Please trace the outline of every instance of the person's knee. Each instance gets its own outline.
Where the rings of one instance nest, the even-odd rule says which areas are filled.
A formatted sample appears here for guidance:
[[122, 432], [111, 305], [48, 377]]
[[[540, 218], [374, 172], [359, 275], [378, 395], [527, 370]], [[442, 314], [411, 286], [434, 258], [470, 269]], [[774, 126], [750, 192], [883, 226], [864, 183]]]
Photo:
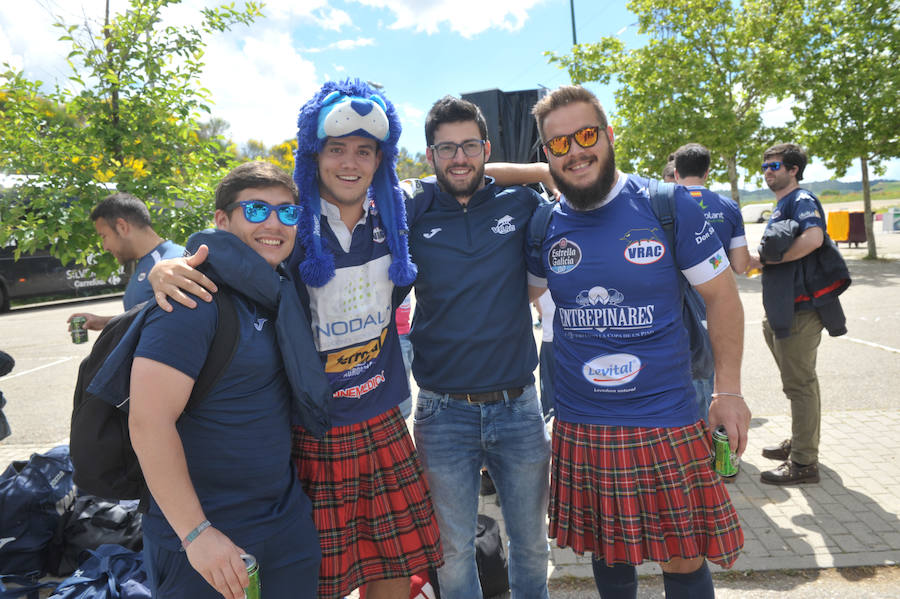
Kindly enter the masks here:
[[704, 565], [705, 559], [704, 557], [692, 558], [694, 559], [674, 558], [668, 562], [659, 564], [663, 572], [679, 574], [688, 574], [696, 571]]

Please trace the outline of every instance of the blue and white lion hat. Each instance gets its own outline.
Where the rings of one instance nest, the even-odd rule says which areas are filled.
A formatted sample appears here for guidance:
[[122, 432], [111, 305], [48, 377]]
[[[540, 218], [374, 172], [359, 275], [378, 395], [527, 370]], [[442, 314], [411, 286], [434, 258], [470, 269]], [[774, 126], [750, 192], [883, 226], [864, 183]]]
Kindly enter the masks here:
[[341, 81], [328, 81], [301, 109], [298, 120], [298, 146], [295, 156], [294, 180], [300, 192], [301, 217], [298, 227], [298, 237], [305, 250], [305, 258], [298, 267], [303, 283], [315, 287], [323, 286], [335, 275], [334, 256], [323, 246], [320, 228], [320, 198], [317, 173], [317, 156], [328, 137], [363, 136], [375, 139], [382, 153], [382, 159], [367, 193], [375, 208], [371, 213], [380, 215], [392, 261], [389, 270], [389, 276], [396, 286], [410, 285], [415, 279], [418, 270], [410, 259], [408, 245], [408, 231], [404, 198], [399, 188], [396, 166], [401, 125], [393, 105], [381, 94], [359, 79], [348, 79]]

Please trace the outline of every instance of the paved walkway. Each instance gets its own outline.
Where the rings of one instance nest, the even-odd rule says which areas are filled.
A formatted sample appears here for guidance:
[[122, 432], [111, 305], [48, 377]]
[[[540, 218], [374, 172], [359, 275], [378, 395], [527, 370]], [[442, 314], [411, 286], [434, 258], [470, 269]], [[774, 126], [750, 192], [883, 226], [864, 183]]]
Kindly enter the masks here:
[[[849, 412], [824, 412], [822, 419], [820, 466], [821, 483], [784, 487], [761, 484], [759, 480], [760, 471], [775, 467], [779, 462], [761, 458], [762, 446], [776, 444], [790, 435], [790, 416], [757, 417], [752, 420], [750, 440], [737, 481], [728, 488], [740, 517], [745, 536], [745, 549], [733, 568], [738, 571], [889, 565], [900, 564], [900, 462], [900, 411], [870, 410]], [[577, 556], [569, 550], [560, 550], [552, 542], [550, 577], [570, 576], [587, 579], [592, 576], [589, 556]], [[481, 511], [502, 520], [495, 495], [481, 500]], [[659, 573], [658, 565], [647, 563], [639, 567], [639, 574]], [[714, 573], [722, 569], [712, 565]]]

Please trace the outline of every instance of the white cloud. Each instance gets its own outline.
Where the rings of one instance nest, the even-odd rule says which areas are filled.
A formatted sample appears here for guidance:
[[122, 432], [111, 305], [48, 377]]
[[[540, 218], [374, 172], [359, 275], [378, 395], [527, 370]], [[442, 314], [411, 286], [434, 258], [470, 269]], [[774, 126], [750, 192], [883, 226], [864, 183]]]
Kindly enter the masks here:
[[213, 115], [225, 119], [231, 127], [228, 135], [241, 144], [251, 138], [263, 141], [267, 145], [278, 143], [296, 135], [296, 120], [300, 107], [320, 86], [315, 65], [293, 49], [288, 32], [268, 31], [261, 35], [255, 30], [253, 36], [247, 35], [237, 39], [232, 36], [212, 40], [207, 49], [203, 83], [210, 91], [215, 102], [212, 111]]
[[528, 10], [543, 0], [493, 0], [489, 2], [482, 0], [432, 0], [426, 3], [419, 0], [352, 0], [366, 6], [390, 10], [395, 15], [395, 22], [389, 26], [393, 29], [409, 29], [430, 34], [436, 33], [444, 22], [453, 31], [466, 38], [470, 38], [492, 28], [514, 31], [519, 30], [528, 18]]
[[350, 39], [340, 40], [319, 48], [307, 48], [303, 49], [303, 53], [319, 53], [330, 50], [351, 50], [359, 47], [374, 46], [375, 42], [374, 38], [359, 38], [355, 39]]
[[424, 123], [427, 112], [410, 103], [404, 102], [395, 102], [394, 106], [401, 121], [402, 127], [402, 131], [399, 146], [407, 148], [411, 152], [424, 151], [425, 142], [424, 129]]

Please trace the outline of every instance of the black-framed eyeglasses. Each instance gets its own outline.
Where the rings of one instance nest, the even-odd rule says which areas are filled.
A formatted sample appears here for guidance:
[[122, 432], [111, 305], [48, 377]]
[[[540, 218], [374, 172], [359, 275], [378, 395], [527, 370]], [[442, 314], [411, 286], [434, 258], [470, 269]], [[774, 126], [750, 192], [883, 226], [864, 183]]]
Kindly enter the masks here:
[[230, 211], [237, 203], [242, 207], [244, 218], [249, 222], [258, 224], [264, 222], [272, 211], [275, 211], [279, 221], [286, 226], [293, 226], [297, 225], [300, 215], [300, 207], [295, 204], [286, 204], [274, 206], [260, 200], [248, 200], [242, 201], [234, 202], [227, 207]]
[[545, 148], [554, 156], [559, 157], [566, 155], [571, 150], [571, 145], [570, 141], [574, 140], [577, 144], [583, 148], [588, 148], [594, 146], [599, 139], [599, 126], [586, 126], [570, 134], [557, 136], [547, 140], [544, 144]]
[[772, 161], [770, 162], [766, 162], [761, 165], [761, 172], [764, 173], [768, 170], [777, 171], [781, 168], [784, 163], [781, 161]]
[[441, 159], [448, 160], [455, 157], [459, 148], [462, 148], [464, 155], [470, 157], [476, 157], [482, 153], [485, 145], [485, 140], [479, 140], [474, 139], [466, 140], [461, 143], [447, 142], [443, 142], [430, 146], [433, 152]]

